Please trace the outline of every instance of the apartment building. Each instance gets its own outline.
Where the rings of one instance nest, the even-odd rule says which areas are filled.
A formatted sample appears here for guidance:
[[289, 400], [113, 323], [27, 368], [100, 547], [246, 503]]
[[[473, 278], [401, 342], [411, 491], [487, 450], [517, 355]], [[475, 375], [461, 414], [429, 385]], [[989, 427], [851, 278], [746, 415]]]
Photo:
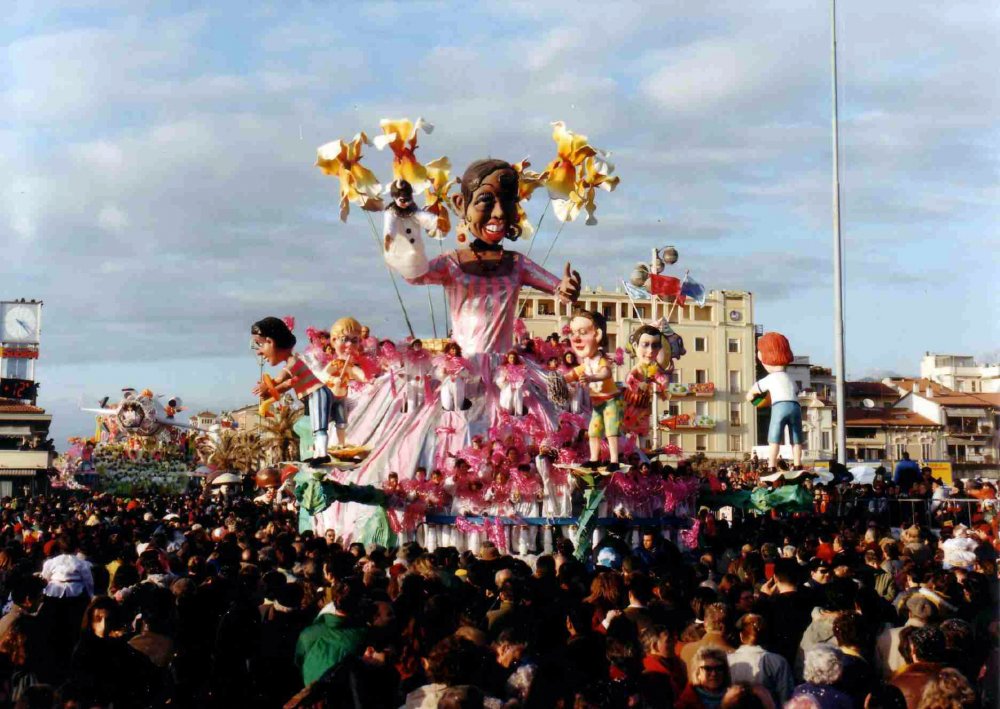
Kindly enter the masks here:
[[973, 356], [965, 355], [957, 355], [928, 353], [921, 360], [920, 373], [921, 379], [927, 379], [947, 387], [953, 391], [961, 393], [1000, 393], [1000, 364], [981, 364], [976, 362]]
[[981, 469], [995, 469], [1000, 456], [1000, 437], [998, 433], [1000, 418], [1000, 393], [961, 393], [927, 379], [896, 378], [884, 380], [885, 384], [899, 391], [901, 397], [896, 406], [910, 410], [943, 427], [945, 454], [958, 467], [971, 471]]
[[[754, 322], [752, 294], [746, 291], [714, 290], [709, 293], [703, 306], [689, 302], [681, 306], [647, 300], [631, 301], [623, 290], [606, 290], [599, 288], [584, 288], [579, 300], [579, 307], [602, 313], [608, 321], [609, 352], [625, 347], [630, 333], [642, 323], [667, 317], [673, 329], [683, 338], [686, 353], [675, 365], [670, 395], [659, 400], [658, 419], [670, 419], [672, 428], [661, 427], [658, 445], [670, 443], [679, 445], [687, 455], [702, 451], [708, 457], [724, 458], [739, 457], [750, 452], [757, 436], [757, 420], [752, 406], [744, 401], [745, 393], [755, 380], [755, 341], [760, 332]], [[544, 337], [568, 325], [570, 310], [551, 296], [531, 289], [523, 289], [520, 302], [521, 317], [532, 336]], [[624, 365], [617, 368], [616, 379], [622, 382], [635, 361], [627, 355]]]
[[48, 438], [52, 417], [41, 408], [23, 401], [0, 398], [0, 497], [40, 494], [47, 490], [49, 474], [56, 454], [44, 445], [35, 445], [30, 442], [44, 442]]

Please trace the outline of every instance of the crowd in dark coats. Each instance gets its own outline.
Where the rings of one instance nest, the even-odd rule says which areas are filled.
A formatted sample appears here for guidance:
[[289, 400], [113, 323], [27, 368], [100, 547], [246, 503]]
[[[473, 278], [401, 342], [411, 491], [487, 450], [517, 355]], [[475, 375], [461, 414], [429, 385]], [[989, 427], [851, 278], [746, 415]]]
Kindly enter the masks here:
[[859, 506], [847, 517], [747, 516], [732, 524], [703, 513], [696, 550], [649, 529], [634, 539], [627, 525], [607, 530], [594, 555], [580, 561], [570, 540], [559, 538], [553, 553], [520, 557], [503, 554], [488, 541], [475, 553], [443, 547], [429, 553], [413, 543], [394, 550], [346, 543], [337, 532], [298, 532], [296, 514], [240, 499], [215, 501], [198, 496], [84, 497], [62, 495], [4, 501], [0, 510], [0, 596], [6, 604], [0, 623], [0, 706], [35, 707], [484, 707], [628, 707], [850, 709], [996, 706], [998, 681], [996, 548], [988, 530], [907, 528], [890, 530]]

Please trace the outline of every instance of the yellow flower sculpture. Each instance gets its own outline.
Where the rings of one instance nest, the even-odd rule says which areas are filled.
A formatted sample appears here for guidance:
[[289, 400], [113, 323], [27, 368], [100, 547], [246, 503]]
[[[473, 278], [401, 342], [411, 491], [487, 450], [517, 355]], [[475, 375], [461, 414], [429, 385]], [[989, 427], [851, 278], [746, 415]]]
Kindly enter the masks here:
[[557, 146], [557, 157], [547, 167], [544, 173], [545, 177], [544, 182], [552, 199], [568, 199], [576, 184], [578, 169], [585, 160], [597, 154], [597, 150], [588, 144], [586, 136], [575, 134], [567, 129], [562, 121], [552, 123], [554, 129], [552, 136]]
[[450, 203], [449, 192], [452, 186], [456, 184], [459, 180], [450, 178], [451, 163], [447, 157], [442, 157], [428, 163], [424, 166], [429, 180], [429, 187], [425, 196], [425, 210], [437, 216], [437, 226], [428, 234], [435, 238], [444, 238], [450, 231], [451, 227], [449, 211], [448, 207]]
[[567, 199], [554, 201], [554, 210], [558, 219], [563, 222], [575, 220], [582, 208], [587, 214], [586, 225], [597, 225], [595, 196], [598, 188], [612, 193], [617, 186], [621, 178], [609, 174], [613, 167], [607, 159], [608, 153], [599, 152], [585, 160], [580, 167], [579, 179], [575, 184]]
[[417, 147], [417, 133], [421, 130], [429, 134], [433, 132], [433, 125], [420, 118], [415, 122], [405, 119], [381, 119], [380, 124], [384, 134], [374, 138], [373, 143], [380, 151], [389, 146], [393, 153], [393, 169], [394, 179], [403, 179], [411, 184], [414, 194], [420, 194], [429, 187], [430, 181], [426, 168], [416, 158], [414, 153]]
[[335, 176], [340, 181], [340, 219], [346, 221], [352, 201], [366, 211], [381, 211], [384, 205], [380, 197], [381, 187], [374, 173], [361, 164], [363, 146], [372, 144], [364, 132], [360, 132], [349, 142], [335, 140], [319, 147], [316, 165], [326, 174]]

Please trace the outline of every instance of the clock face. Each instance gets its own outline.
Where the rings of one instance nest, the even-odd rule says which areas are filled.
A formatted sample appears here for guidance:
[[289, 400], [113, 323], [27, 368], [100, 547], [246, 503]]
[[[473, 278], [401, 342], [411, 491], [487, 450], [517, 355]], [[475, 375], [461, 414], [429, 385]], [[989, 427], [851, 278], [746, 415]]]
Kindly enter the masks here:
[[731, 320], [735, 322], [740, 321], [742, 317], [742, 313], [737, 310], [732, 310], [729, 315]]
[[14, 303], [7, 306], [3, 315], [3, 340], [9, 342], [35, 342], [38, 338], [38, 320], [36, 306], [31, 305]]

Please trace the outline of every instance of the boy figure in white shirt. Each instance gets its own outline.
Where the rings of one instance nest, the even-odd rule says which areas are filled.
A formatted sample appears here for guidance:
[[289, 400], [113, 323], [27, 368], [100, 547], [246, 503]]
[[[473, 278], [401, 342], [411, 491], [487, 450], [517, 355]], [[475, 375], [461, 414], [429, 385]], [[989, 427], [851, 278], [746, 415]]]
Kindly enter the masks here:
[[793, 361], [793, 355], [787, 339], [779, 333], [771, 332], [763, 334], [758, 341], [758, 358], [769, 374], [751, 387], [746, 396], [747, 401], [753, 401], [756, 397], [769, 394], [771, 403], [771, 413], [768, 434], [770, 471], [776, 470], [779, 448], [786, 426], [793, 448], [793, 469], [801, 469], [802, 445], [803, 440], [801, 409], [798, 401], [795, 383], [785, 371], [786, 367]]

